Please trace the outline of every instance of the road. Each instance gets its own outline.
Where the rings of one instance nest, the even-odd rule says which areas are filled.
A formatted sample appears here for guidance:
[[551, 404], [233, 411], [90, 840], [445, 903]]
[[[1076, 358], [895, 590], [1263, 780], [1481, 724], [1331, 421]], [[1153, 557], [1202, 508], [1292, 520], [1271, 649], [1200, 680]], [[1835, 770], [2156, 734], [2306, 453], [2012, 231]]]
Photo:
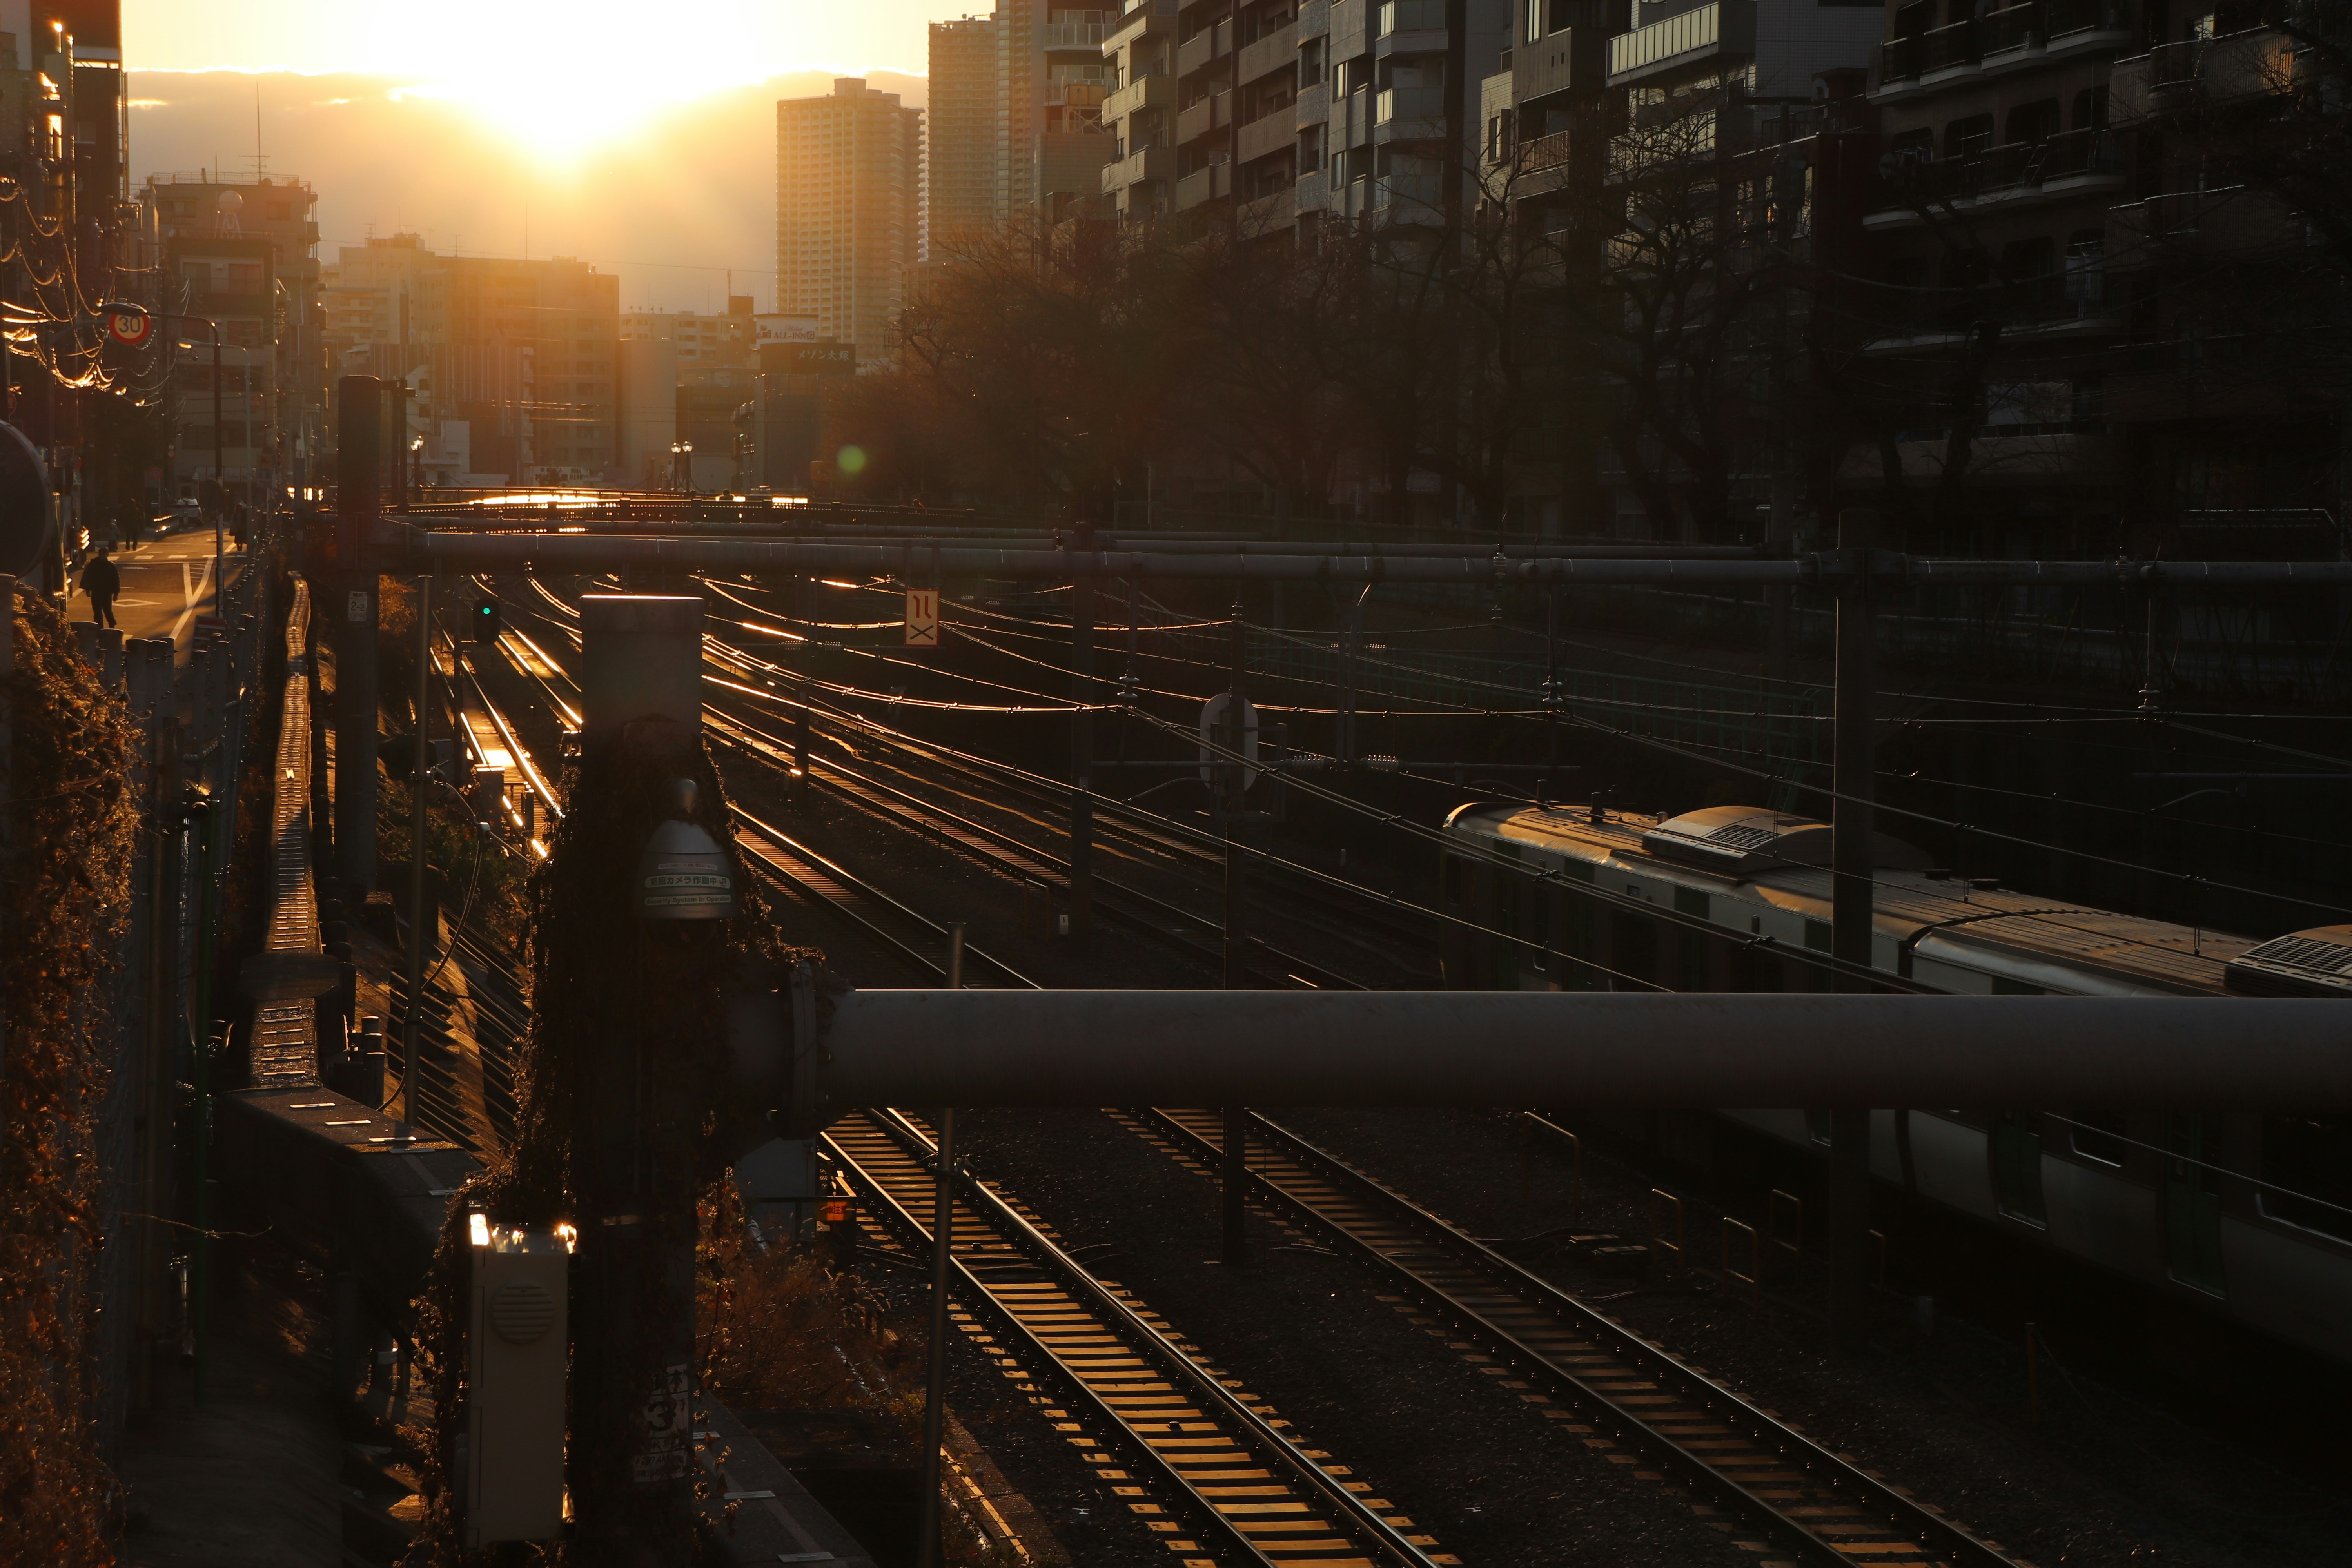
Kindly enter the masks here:
[[[134, 551], [117, 550], [112, 557], [121, 573], [122, 588], [114, 605], [115, 617], [128, 637], [171, 637], [175, 646], [175, 662], [184, 665], [189, 656], [197, 617], [214, 611], [214, 537], [208, 530], [188, 532], [146, 542]], [[68, 614], [75, 622], [91, 620], [89, 601], [79, 590], [78, 570]], [[246, 556], [231, 544], [224, 559], [232, 581], [246, 569]]]

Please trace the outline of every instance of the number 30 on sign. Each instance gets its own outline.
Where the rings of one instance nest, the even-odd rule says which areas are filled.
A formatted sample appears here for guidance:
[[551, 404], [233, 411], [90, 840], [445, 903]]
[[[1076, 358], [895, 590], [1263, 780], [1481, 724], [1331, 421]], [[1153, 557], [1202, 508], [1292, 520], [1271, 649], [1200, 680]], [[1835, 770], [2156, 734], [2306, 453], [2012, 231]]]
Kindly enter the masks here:
[[907, 590], [905, 617], [905, 645], [911, 647], [940, 647], [939, 605], [939, 590]]

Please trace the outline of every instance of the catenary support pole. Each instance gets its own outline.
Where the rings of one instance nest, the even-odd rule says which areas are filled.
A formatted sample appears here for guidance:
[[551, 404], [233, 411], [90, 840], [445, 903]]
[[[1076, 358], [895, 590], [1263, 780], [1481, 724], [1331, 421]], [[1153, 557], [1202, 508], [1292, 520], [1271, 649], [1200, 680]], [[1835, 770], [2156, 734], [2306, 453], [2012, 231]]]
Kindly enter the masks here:
[[[1874, 700], [1875, 687], [1874, 607], [1868, 566], [1874, 545], [1875, 513], [1851, 508], [1839, 516], [1839, 551], [1857, 570], [1848, 573], [1837, 604], [1833, 698], [1832, 952], [1848, 969], [1836, 978], [1841, 992], [1868, 992], [1865, 975], [1872, 964], [1874, 894]], [[1824, 1230], [1830, 1272], [1832, 1328], [1834, 1337], [1850, 1343], [1860, 1341], [1867, 1327], [1871, 1112], [1849, 1106], [1831, 1110], [1832, 1155], [1825, 1175]]]
[[[1559, 670], [1559, 590], [1555, 586], [1546, 593], [1547, 672], [1543, 690], [1547, 746], [1547, 769], [1556, 772], [1559, 764], [1559, 727], [1562, 692]], [[1547, 777], [1548, 792], [1552, 786], [1549, 772]]]
[[334, 835], [345, 906], [355, 910], [375, 885], [377, 860], [378, 677], [377, 670], [378, 584], [367, 538], [381, 511], [383, 454], [383, 384], [373, 377], [341, 377], [338, 391], [338, 476], [337, 570], [329, 597], [335, 647], [335, 746]]
[[809, 771], [810, 710], [805, 697], [795, 709], [793, 733], [793, 804], [805, 807], [811, 798], [812, 785]]
[[1080, 706], [1071, 714], [1071, 777], [1068, 886], [1069, 936], [1074, 945], [1084, 946], [1091, 932], [1094, 839], [1090, 779], [1093, 750], [1092, 678], [1096, 584], [1089, 575], [1075, 578], [1072, 593], [1071, 696]]
[[[1247, 860], [1241, 820], [1248, 775], [1240, 765], [1228, 763], [1216, 770], [1221, 776], [1225, 850], [1223, 987], [1232, 992], [1249, 987], [1246, 875]], [[1229, 1267], [1241, 1267], [1247, 1262], [1245, 1211], [1246, 1185], [1246, 1112], [1236, 1103], [1223, 1109], [1221, 1221], [1223, 1261]], [[1236, 600], [1232, 608], [1231, 683], [1223, 747], [1234, 757], [1246, 754], [1246, 632], [1244, 604]]]
[[419, 1107], [418, 1080], [425, 1014], [424, 985], [427, 950], [437, 943], [438, 930], [428, 930], [425, 903], [431, 733], [430, 687], [434, 665], [431, 644], [433, 574], [416, 579], [417, 661], [413, 735], [415, 752], [410, 782], [411, 860], [409, 870], [409, 937], [406, 953], [405, 1017], [403, 1034], [402, 1121], [413, 1128], [417, 1122]]
[[[935, 1568], [942, 1554], [941, 1521], [942, 1448], [945, 1442], [946, 1363], [949, 1329], [949, 1288], [952, 1253], [955, 1111], [951, 1106], [939, 1111], [932, 1222], [933, 1246], [929, 1335], [928, 1350], [918, 1543], [918, 1568]], [[949, 990], [961, 990], [965, 925], [956, 921], [949, 927], [946, 984]]]

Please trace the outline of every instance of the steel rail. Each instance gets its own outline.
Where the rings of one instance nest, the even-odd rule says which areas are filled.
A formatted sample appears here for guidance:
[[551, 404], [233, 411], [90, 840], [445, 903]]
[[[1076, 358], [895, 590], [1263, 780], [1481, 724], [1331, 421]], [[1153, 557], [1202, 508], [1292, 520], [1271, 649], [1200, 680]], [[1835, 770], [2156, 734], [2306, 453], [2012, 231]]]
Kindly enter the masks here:
[[[1026, 792], [1033, 801], [1067, 795], [1072, 786], [996, 760], [968, 753], [943, 743], [909, 736], [860, 716], [752, 689], [746, 694], [765, 700], [795, 701], [836, 723], [895, 748], [957, 766], [969, 776], [988, 777]], [[1111, 796], [1094, 796], [1097, 820], [1118, 819], [1119, 830], [1134, 842], [1157, 847], [1171, 856], [1187, 856], [1213, 868], [1222, 865], [1223, 840], [1174, 818], [1146, 811]], [[1310, 906], [1330, 897], [1344, 895], [1391, 907], [1382, 912], [1415, 913], [1388, 895], [1252, 846], [1242, 851], [1258, 864], [1303, 880], [1307, 889], [1284, 889], [1286, 896], [1301, 899]], [[1393, 962], [1393, 952], [1380, 952], [1358, 932], [1326, 930], [1327, 936], [1365, 950], [1376, 962]], [[755, 658], [721, 642], [741, 662], [790, 679], [803, 679], [797, 671]], [[1006, 842], [1044, 859], [1053, 857], [1002, 834]], [[1186, 914], [1187, 921], [1216, 928], [1217, 922]]]
[[[1339, 1528], [1383, 1562], [1420, 1568], [1438, 1568], [1436, 1560], [1327, 1468], [1088, 1270], [1003, 1198], [967, 1172], [958, 1172], [962, 1204], [1080, 1305], [1104, 1320], [1121, 1340], [1192, 1396], [1205, 1413], [1242, 1437], [1236, 1447], [1263, 1455], [1293, 1494], [1338, 1516]], [[1149, 1436], [995, 1295], [962, 1255], [951, 1254], [951, 1262], [971, 1300], [987, 1302], [1028, 1344], [1130, 1449], [1146, 1457], [1156, 1473], [1250, 1562], [1271, 1565], [1297, 1562], [1301, 1553], [1271, 1552], [1196, 1482], [1149, 1441]], [[929, 1229], [844, 1146], [837, 1130], [824, 1135], [828, 1145], [887, 1209], [897, 1228], [927, 1245]], [[937, 1161], [937, 1145], [895, 1110], [865, 1112], [905, 1156], [922, 1165]], [[1186, 1438], [1202, 1436], [1186, 1422]], [[971, 1234], [961, 1219], [957, 1231]]]
[[[1469, 1267], [1516, 1301], [1572, 1329], [1639, 1379], [1618, 1378], [1670, 1392], [1713, 1423], [1745, 1428], [1741, 1435], [1778, 1457], [1777, 1471], [1800, 1468], [1811, 1484], [1861, 1500], [1869, 1519], [1903, 1539], [1938, 1552], [1957, 1568], [2017, 1568], [2019, 1559], [1831, 1450], [1675, 1356], [1262, 1114], [1250, 1111], [1250, 1155], [1278, 1152], [1306, 1174], [1341, 1189], [1354, 1202], [1424, 1237], [1441, 1252]], [[1511, 1359], [1521, 1373], [1549, 1381], [1583, 1414], [1606, 1422], [1622, 1437], [1678, 1469], [1684, 1479], [1760, 1521], [1825, 1564], [1852, 1564], [1851, 1542], [1830, 1538], [1761, 1486], [1743, 1480], [1601, 1383], [1590, 1367], [1571, 1366], [1396, 1255], [1381, 1248], [1253, 1163], [1249, 1178], [1266, 1197]], [[1169, 1110], [1140, 1111], [1152, 1128], [1189, 1149], [1212, 1170], [1222, 1169], [1222, 1143]], [[1768, 1489], [1787, 1491], [1785, 1480]]]
[[[1010, 834], [829, 761], [821, 764], [812, 758], [809, 773], [875, 814], [915, 832], [926, 831], [925, 816], [961, 831], [953, 835], [965, 847], [1003, 868], [1021, 869], [1013, 854], [1034, 861], [1042, 873], [1057, 871], [1066, 881], [1068, 862]], [[1160, 925], [1138, 910], [1121, 907], [1128, 900], [1169, 920], [1221, 932], [1220, 921], [1127, 884], [1097, 875], [1096, 885], [1115, 896], [1097, 900], [1097, 910], [1204, 958], [1218, 959], [1222, 951]], [[1262, 976], [1275, 981], [1296, 980], [1316, 989], [1368, 989], [1364, 984], [1325, 965], [1255, 940], [1253, 945], [1290, 973], [1277, 973], [1276, 964], [1252, 964]], [[757, 759], [781, 767], [781, 739], [712, 709], [724, 724], [766, 744], [734, 741]], [[973, 841], [973, 835], [994, 840], [1006, 847], [996, 851]], [[903, 805], [874, 797], [877, 795], [892, 796]]]
[[[931, 920], [747, 811], [740, 804], [729, 803], [733, 815], [755, 833], [781, 846], [837, 884], [892, 910], [946, 941], [950, 928]], [[967, 955], [995, 969], [1021, 988], [1042, 991], [1043, 985], [1005, 962], [968, 942], [964, 950]], [[944, 967], [909, 944], [896, 942], [931, 972], [945, 977]], [[887, 935], [871, 921], [852, 914], [877, 935]], [[790, 873], [778, 867], [779, 873], [790, 877]]]

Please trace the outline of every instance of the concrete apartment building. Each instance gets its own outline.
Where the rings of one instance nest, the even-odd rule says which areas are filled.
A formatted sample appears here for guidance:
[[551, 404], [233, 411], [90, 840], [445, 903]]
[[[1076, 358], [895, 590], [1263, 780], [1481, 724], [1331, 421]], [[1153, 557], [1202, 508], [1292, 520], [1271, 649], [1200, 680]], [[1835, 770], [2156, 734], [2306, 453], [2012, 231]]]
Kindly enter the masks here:
[[1048, 0], [1001, 0], [994, 16], [998, 53], [999, 221], [1032, 212], [1052, 222], [1068, 215], [1072, 203], [1091, 203], [1100, 191], [1100, 171], [1112, 152], [1100, 110], [1114, 77], [1102, 46], [1118, 16], [1109, 9], [1055, 8]]
[[754, 363], [755, 333], [753, 296], [730, 296], [725, 313], [636, 310], [623, 312], [619, 320], [620, 341], [659, 340], [674, 344], [678, 369], [723, 367], [742, 369]]
[[322, 336], [330, 375], [361, 374], [390, 379], [404, 376], [418, 363], [413, 343], [412, 315], [419, 269], [440, 259], [414, 234], [404, 233], [384, 237], [369, 237], [362, 247], [341, 246], [337, 259], [321, 265], [320, 289], [323, 319]]
[[862, 79], [836, 79], [831, 95], [778, 102], [776, 311], [816, 317], [822, 338], [854, 344], [860, 367], [879, 363], [896, 352], [897, 325], [910, 272], [920, 257], [923, 130], [921, 111], [903, 106], [898, 95], [870, 89]]
[[1115, 213], [1130, 221], [1237, 204], [1234, 219], [1246, 234], [1265, 235], [1328, 222], [1426, 223], [1462, 200], [1462, 171], [1474, 155], [1479, 83], [1508, 44], [1512, 0], [1454, 0], [1460, 20], [1450, 24], [1445, 0], [1139, 0], [1106, 34], [1103, 47], [1116, 79], [1102, 116], [1113, 132], [1113, 159], [1102, 171], [1101, 187]]
[[314, 191], [301, 181], [261, 177], [233, 181], [205, 171], [151, 175], [140, 193], [163, 247], [165, 310], [218, 321], [223, 351], [221, 468], [215, 476], [210, 333], [190, 322], [165, 323], [184, 342], [205, 343], [201, 351], [182, 351], [173, 381], [173, 455], [168, 482], [175, 494], [192, 494], [199, 479], [219, 476], [242, 499], [271, 486], [303, 482], [323, 448], [324, 377]]
[[959, 234], [989, 232], [1000, 225], [998, 161], [999, 152], [998, 19], [991, 15], [930, 24], [929, 37], [929, 86], [926, 206], [927, 257], [937, 254]]

